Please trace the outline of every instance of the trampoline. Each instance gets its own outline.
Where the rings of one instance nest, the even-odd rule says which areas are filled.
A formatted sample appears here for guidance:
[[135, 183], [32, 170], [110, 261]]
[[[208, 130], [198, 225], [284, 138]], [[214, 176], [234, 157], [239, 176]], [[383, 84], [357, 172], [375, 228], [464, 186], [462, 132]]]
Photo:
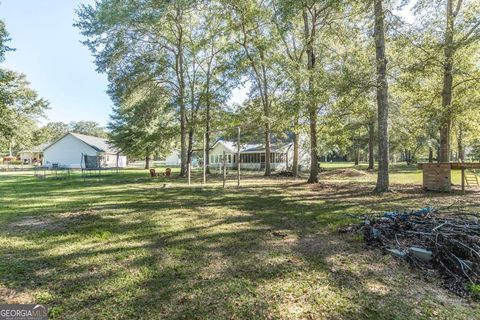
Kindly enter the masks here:
[[103, 174], [118, 174], [122, 168], [119, 165], [119, 157], [117, 154], [116, 166], [111, 166], [105, 165], [104, 157], [101, 155], [97, 155], [91, 156], [93, 155], [82, 154], [81, 163], [81, 171], [83, 177], [100, 176]]

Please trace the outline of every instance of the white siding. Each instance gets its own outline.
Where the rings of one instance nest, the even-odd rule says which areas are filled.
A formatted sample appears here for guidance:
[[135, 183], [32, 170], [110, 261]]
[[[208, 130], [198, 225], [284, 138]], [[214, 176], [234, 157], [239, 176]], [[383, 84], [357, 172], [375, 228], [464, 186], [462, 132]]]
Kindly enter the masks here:
[[218, 164], [222, 162], [223, 152], [225, 151], [227, 155], [229, 154], [233, 156], [233, 154], [237, 154], [236, 153], [225, 147], [226, 146], [222, 143], [220, 142], [215, 145], [215, 147], [209, 152], [210, 158], [210, 164]]
[[50, 166], [55, 163], [57, 163], [61, 166], [65, 166], [71, 168], [81, 168], [81, 162], [82, 154], [86, 154], [92, 156], [97, 156], [97, 151], [82, 141], [76, 138], [69, 134], [65, 136], [60, 140], [53, 144], [44, 151], [44, 165]]
[[165, 160], [165, 165], [170, 166], [179, 166], [181, 162], [179, 154], [177, 151], [172, 152]]
[[[228, 148], [220, 141], [215, 146], [210, 152], [209, 155], [210, 159], [209, 163], [209, 167], [213, 169], [220, 169], [222, 165], [223, 161], [223, 153], [225, 150], [225, 152], [227, 156], [227, 167], [233, 167], [235, 166], [233, 161], [235, 153], [233, 152]], [[228, 160], [228, 155], [230, 155], [230, 163]]]
[[110, 153], [106, 153], [104, 157], [104, 161], [103, 165], [106, 167], [117, 167], [117, 166], [122, 168], [127, 166], [127, 157], [122, 155], [118, 155], [118, 164], [117, 161], [117, 154]]

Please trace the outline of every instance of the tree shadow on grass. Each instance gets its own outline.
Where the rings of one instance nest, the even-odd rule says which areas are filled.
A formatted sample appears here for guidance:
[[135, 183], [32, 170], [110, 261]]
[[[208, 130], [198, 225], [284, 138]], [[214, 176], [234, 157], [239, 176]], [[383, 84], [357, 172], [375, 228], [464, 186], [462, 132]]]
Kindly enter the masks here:
[[[62, 228], [47, 230], [31, 229], [19, 234], [5, 226], [0, 229], [0, 236], [13, 238], [12, 243], [0, 248], [0, 256], [8, 258], [0, 260], [1, 281], [6, 287], [32, 292], [35, 299], [61, 309], [61, 318], [187, 318], [250, 318], [391, 318], [399, 315], [403, 318], [417, 318], [420, 311], [409, 308], [408, 303], [415, 299], [415, 292], [400, 279], [409, 273], [391, 274], [391, 268], [398, 269], [392, 259], [385, 260], [377, 254], [366, 254], [355, 235], [338, 236], [332, 229], [346, 222], [343, 212], [363, 214], [366, 210], [386, 207], [392, 202], [419, 201], [423, 196], [408, 192], [382, 197], [374, 196], [367, 190], [370, 186], [350, 188], [342, 185], [331, 193], [295, 183], [281, 185], [277, 182], [259, 187], [223, 190], [209, 187], [201, 189], [179, 187], [160, 189], [142, 184], [138, 190], [106, 189], [98, 199], [98, 189], [76, 188], [77, 199], [60, 205], [46, 203], [14, 218], [20, 219], [33, 213], [47, 215]], [[70, 212], [85, 211], [81, 219], [64, 213], [67, 208]], [[44, 197], [52, 196], [46, 191]]]

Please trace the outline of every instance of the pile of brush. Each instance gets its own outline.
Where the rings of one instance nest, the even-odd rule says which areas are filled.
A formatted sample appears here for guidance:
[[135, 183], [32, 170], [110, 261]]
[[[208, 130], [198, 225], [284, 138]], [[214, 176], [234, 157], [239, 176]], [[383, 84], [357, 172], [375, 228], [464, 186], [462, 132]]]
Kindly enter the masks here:
[[368, 245], [381, 247], [392, 255], [406, 260], [414, 266], [426, 270], [437, 269], [442, 276], [448, 288], [460, 295], [465, 296], [473, 286], [480, 285], [480, 223], [477, 218], [465, 216], [461, 217], [449, 217], [441, 216], [431, 208], [427, 207], [417, 211], [398, 213], [400, 212], [390, 212], [384, 213], [383, 217], [368, 218], [361, 226], [365, 240]]

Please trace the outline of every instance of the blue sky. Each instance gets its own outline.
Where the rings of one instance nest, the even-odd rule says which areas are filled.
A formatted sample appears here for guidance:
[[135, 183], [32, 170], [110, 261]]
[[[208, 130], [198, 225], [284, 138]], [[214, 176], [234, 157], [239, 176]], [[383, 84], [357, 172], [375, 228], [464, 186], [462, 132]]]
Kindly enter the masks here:
[[[76, 18], [75, 10], [81, 4], [92, 4], [95, 0], [0, 0], [0, 19], [4, 20], [8, 31], [12, 39], [9, 45], [17, 50], [6, 54], [6, 59], [2, 66], [26, 74], [32, 86], [41, 96], [50, 102], [50, 108], [47, 112], [47, 119], [42, 119], [42, 124], [51, 121], [61, 121], [65, 122], [85, 120], [95, 121], [104, 126], [108, 123], [113, 104], [106, 93], [108, 83], [105, 75], [96, 73], [92, 57], [88, 49], [80, 43], [82, 38], [77, 28], [73, 27], [73, 23]], [[243, 102], [246, 94], [246, 89], [234, 90], [234, 102]]]
[[81, 37], [77, 29], [72, 26], [75, 16], [75, 9], [82, 3], [92, 3], [94, 0], [0, 0], [0, 19], [4, 20], [12, 40], [9, 45], [17, 50], [7, 54], [6, 59], [2, 66], [18, 72], [25, 73], [32, 86], [39, 94], [50, 102], [50, 109], [47, 113], [48, 118], [41, 122], [62, 121], [66, 122], [84, 120], [94, 120], [105, 126], [108, 121], [112, 103], [106, 93], [107, 85], [106, 75], [96, 73], [92, 57], [87, 48], [80, 43]]

